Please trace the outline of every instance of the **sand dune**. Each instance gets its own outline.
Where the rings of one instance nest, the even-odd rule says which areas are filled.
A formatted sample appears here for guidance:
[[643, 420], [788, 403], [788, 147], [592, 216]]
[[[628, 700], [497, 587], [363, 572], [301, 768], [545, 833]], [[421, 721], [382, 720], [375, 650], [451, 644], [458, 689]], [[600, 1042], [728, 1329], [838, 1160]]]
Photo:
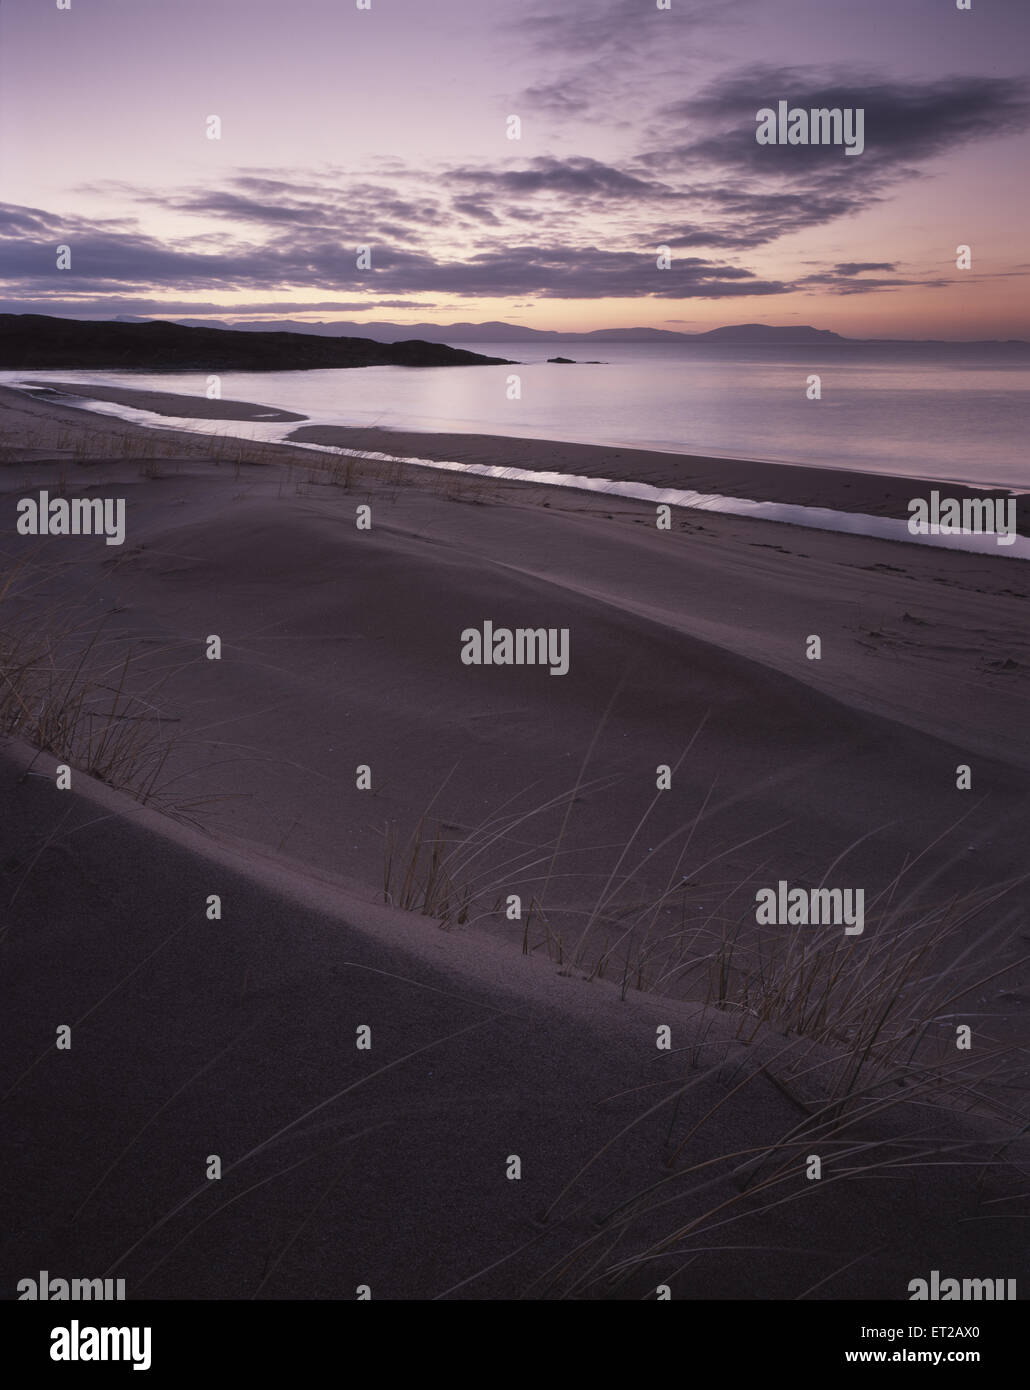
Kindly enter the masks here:
[[[818, 1110], [832, 1055], [763, 1028], [743, 1047], [740, 1009], [701, 1010], [713, 942], [734, 931], [754, 947], [754, 889], [767, 882], [864, 884], [870, 899], [971, 904], [961, 945], [997, 977], [952, 1005], [985, 1042], [1025, 1036], [1020, 887], [1028, 814], [1026, 583], [1021, 563], [685, 512], [662, 534], [647, 506], [393, 469], [320, 473], [320, 460], [256, 446], [213, 462], [169, 431], [147, 436], [111, 423], [106, 455], [61, 439], [75, 412], [35, 401], [10, 406], [0, 519], [3, 558], [28, 563], [17, 612], [41, 628], [58, 614], [86, 624], [112, 673], [130, 652], [129, 684], [168, 738], [162, 817], [76, 773], [72, 792], [55, 789], [52, 758], [6, 748], [0, 857], [9, 887], [6, 964], [16, 988], [1, 1055], [22, 1138], [7, 1140], [19, 1215], [4, 1269], [124, 1274], [141, 1297], [349, 1297], [363, 1283], [378, 1297], [646, 1294], [658, 1282], [650, 1264], [616, 1289], [541, 1280], [554, 1260], [597, 1232], [592, 1220], [660, 1176], [671, 1110], [662, 1108], [604, 1154], [541, 1226], [536, 1220], [588, 1158], [650, 1104], [648, 1086], [695, 1084], [675, 1113], [673, 1145], [721, 1100], [680, 1160], [689, 1164], [776, 1141]], [[1004, 1166], [979, 1190], [964, 1167], [796, 1186], [798, 1200], [729, 1228], [749, 1250], [660, 1266], [679, 1296], [796, 1296], [827, 1278], [817, 1297], [906, 1297], [907, 1281], [937, 1267], [1017, 1277], [1017, 1233], [983, 1220], [985, 1193], [1009, 1199], [1026, 1181]], [[390, 826], [401, 850], [429, 804], [450, 846], [473, 836], [468, 920], [443, 931], [427, 916], [382, 905]], [[863, 1142], [967, 1142], [978, 1165], [1013, 1131], [1014, 1092], [992, 1092], [982, 1116], [910, 1104], [894, 1083], [898, 1104], [864, 1119]], [[98, 537], [17, 537], [14, 506], [28, 492], [59, 489], [127, 499], [127, 540], [115, 549]], [[571, 670], [462, 665], [461, 631], [482, 622], [569, 630]], [[675, 1229], [662, 1211], [624, 1233], [631, 1252]], [[546, 886], [546, 922], [504, 917], [509, 892], [528, 902]], [[713, 1192], [685, 1178], [677, 1213], [702, 1218]], [[655, 913], [646, 959], [633, 922], [673, 882], [681, 885]], [[832, 1161], [854, 1135], [813, 1133]], [[719, 1167], [715, 1196], [739, 1190], [731, 1164]], [[51, 1047], [59, 1023], [74, 1025], [71, 1051]], [[672, 789], [655, 796], [656, 768], [674, 766]], [[671, 951], [703, 967], [661, 973]], [[220, 1185], [203, 1175], [209, 1154], [224, 1160]], [[655, 1028], [671, 1025], [675, 1049], [658, 1051]], [[969, 763], [973, 791], [956, 789], [956, 765]], [[205, 919], [209, 894], [223, 898], [223, 921]], [[809, 634], [822, 634], [822, 660], [805, 658]], [[360, 1024], [373, 1028], [370, 1053], [354, 1046]], [[618, 939], [602, 979], [583, 981]], [[356, 529], [356, 507], [371, 506], [372, 530]], [[509, 1155], [522, 1158], [522, 1179], [505, 1177]], [[357, 766], [371, 767], [372, 789], [357, 788]], [[222, 639], [221, 660], [206, 659], [210, 634]]]
[[[52, 759], [8, 746], [0, 763], [6, 816], [2, 844], [8, 901], [5, 970], [13, 988], [2, 1026], [6, 1195], [4, 1287], [35, 1270], [125, 1278], [128, 1298], [352, 1297], [367, 1283], [375, 1298], [557, 1296], [565, 1287], [543, 1276], [579, 1242], [598, 1235], [593, 1219], [663, 1175], [662, 1158], [718, 1102], [723, 1106], [688, 1147], [691, 1163], [776, 1140], [799, 1124], [820, 1089], [809, 1073], [784, 1089], [756, 1068], [764, 1060], [788, 1071], [783, 1037], [763, 1037], [745, 1049], [725, 1016], [637, 993], [621, 1004], [613, 987], [558, 975], [543, 961], [359, 901], [337, 883], [176, 825], [83, 778], [72, 792], [55, 791]], [[1026, 1275], [1019, 1227], [972, 1219], [998, 1209], [983, 1204], [1018, 1192], [1025, 1145], [1005, 1150], [1012, 1165], [986, 1170], [978, 1193], [967, 1169], [943, 1166], [807, 1191], [800, 1176], [776, 1187], [787, 1206], [763, 1212], [759, 1195], [715, 1242], [755, 1247], [708, 1256], [676, 1276], [683, 1253], [645, 1267], [616, 1292], [640, 1298], [666, 1280], [678, 1296], [797, 1296], [866, 1250], [870, 1256], [829, 1282], [816, 1296], [905, 1298], [909, 1280], [934, 1267]], [[1009, 1131], [1004, 1124], [904, 1105], [859, 1128], [864, 1142], [917, 1134], [961, 1146], [964, 1160], [986, 1160]], [[693, 1174], [676, 1184], [677, 1202], [632, 1231], [624, 1255], [736, 1195], [743, 1179], [722, 1179], [710, 1190]], [[669, 1103], [628, 1131], [564, 1194], [580, 1167], [656, 1102], [692, 1082], [676, 1114]], [[831, 1179], [834, 1155], [855, 1141], [845, 1124], [836, 1138], [820, 1135]], [[50, 1043], [58, 1023], [72, 1026], [69, 1051]], [[658, 1026], [671, 1026], [673, 1051], [656, 1050]], [[222, 921], [206, 920], [209, 894], [221, 896]], [[371, 1027], [371, 1050], [355, 1048], [359, 1025]], [[205, 1178], [211, 1154], [222, 1158], [221, 1180]], [[510, 1155], [522, 1160], [521, 1179], [507, 1179]], [[714, 1243], [702, 1218], [695, 1244]]]

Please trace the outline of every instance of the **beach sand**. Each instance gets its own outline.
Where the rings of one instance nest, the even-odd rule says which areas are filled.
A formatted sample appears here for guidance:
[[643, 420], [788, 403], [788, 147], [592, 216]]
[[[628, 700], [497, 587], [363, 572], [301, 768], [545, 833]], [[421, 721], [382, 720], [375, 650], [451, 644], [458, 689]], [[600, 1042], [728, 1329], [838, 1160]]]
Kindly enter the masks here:
[[[785, 1028], [741, 1027], [746, 1008], [701, 1009], [719, 942], [734, 934], [755, 949], [754, 890], [768, 884], [863, 886], [876, 908], [854, 950], [902, 921], [959, 904], [963, 937], [925, 958], [928, 975], [969, 951], [994, 978], [953, 1001], [940, 1036], [968, 1018], [982, 1046], [1026, 1039], [1024, 848], [1030, 827], [1026, 563], [684, 510], [660, 533], [651, 506], [589, 494], [337, 459], [227, 440], [212, 452], [171, 430], [150, 432], [5, 390], [0, 552], [35, 576], [15, 597], [21, 620], [96, 625], [111, 673], [132, 652], [128, 681], [168, 743], [157, 813], [76, 773], [72, 792], [55, 790], [52, 758], [7, 744], [0, 854], [9, 888], [7, 962], [20, 1002], [4, 1021], [4, 1090], [13, 1085], [22, 1137], [11, 1146], [18, 1219], [4, 1271], [123, 1272], [143, 1297], [348, 1297], [365, 1282], [381, 1297], [532, 1297], [553, 1260], [596, 1231], [592, 1219], [660, 1176], [669, 1111], [641, 1122], [561, 1201], [558, 1226], [538, 1219], [587, 1159], [651, 1103], [649, 1086], [695, 1084], [676, 1112], [681, 1140], [717, 1101], [724, 1103], [687, 1148], [690, 1162], [774, 1141], [816, 1110], [825, 1073], [806, 1074]], [[827, 1278], [816, 1297], [907, 1297], [907, 1281], [937, 1267], [1018, 1277], [1015, 1236], [976, 1216], [982, 1201], [1026, 1190], [1006, 1163], [978, 1190], [970, 1169], [945, 1167], [799, 1189], [782, 1217], [751, 1213], [726, 1243], [754, 1247], [662, 1268], [678, 1297], [794, 1297]], [[399, 857], [425, 812], [446, 840], [476, 846], [454, 888], [471, 892], [468, 920], [449, 924], [384, 905], [384, 865], [393, 832]], [[781, 500], [891, 514], [902, 487], [889, 481], [801, 468], [756, 487], [755, 465], [704, 461], [673, 485]], [[903, 1102], [866, 1120], [869, 1142], [895, 1143], [910, 1131], [970, 1140], [979, 1163], [1011, 1130], [1027, 1068], [1014, 1059], [997, 1094], [965, 1113]], [[17, 499], [63, 488], [71, 495], [126, 498], [127, 541], [16, 535]], [[460, 633], [484, 622], [569, 629], [570, 672], [462, 665]], [[347, 447], [593, 473], [581, 446], [445, 437], [368, 442]], [[507, 920], [503, 902], [547, 891], [544, 916]], [[634, 1250], [659, 1237], [665, 1215], [644, 1216], [627, 1239]], [[649, 1263], [613, 1295], [641, 1297], [657, 1282]], [[239, 1165], [218, 1186], [203, 1177], [208, 1154]], [[635, 920], [667, 888], [645, 944]], [[76, 1025], [70, 1053], [50, 1046], [58, 1023]], [[708, 1209], [688, 1181], [678, 1214]], [[216, 1214], [213, 1209], [274, 1172], [283, 1174]], [[119, 1164], [79, 1216], [73, 1213], [116, 1158]], [[655, 1049], [658, 1024], [673, 1027], [674, 1051]], [[205, 919], [208, 894], [223, 896], [224, 920]], [[671, 790], [655, 795], [658, 766], [673, 767]], [[360, 1024], [373, 1028], [371, 1052], [354, 1048]], [[972, 790], [956, 789], [958, 765], [970, 765]], [[522, 1157], [522, 1179], [505, 1177], [509, 1155]], [[206, 660], [209, 636], [221, 637], [221, 661]], [[253, 1149], [311, 1110], [269, 1148]]]

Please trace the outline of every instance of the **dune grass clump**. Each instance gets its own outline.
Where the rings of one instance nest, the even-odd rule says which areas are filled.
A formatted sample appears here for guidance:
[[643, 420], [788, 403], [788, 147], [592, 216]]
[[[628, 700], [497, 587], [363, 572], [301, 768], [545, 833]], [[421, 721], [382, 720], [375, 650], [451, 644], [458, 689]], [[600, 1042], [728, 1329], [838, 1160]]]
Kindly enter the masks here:
[[16, 564], [0, 575], [0, 733], [18, 738], [101, 781], [128, 792], [143, 803], [162, 803], [161, 780], [171, 747], [170, 724], [152, 702], [153, 686], [141, 694], [130, 690], [130, 674], [137, 659], [122, 640], [106, 635], [103, 623], [34, 602], [23, 608], [23, 603], [46, 578], [27, 564]]
[[[622, 999], [630, 989], [696, 1000], [735, 1020], [736, 1038], [749, 1043], [764, 1028], [836, 1049], [842, 1062], [832, 1090], [843, 1095], [898, 1066], [933, 1071], [955, 1040], [955, 1017], [986, 986], [1029, 961], [1007, 959], [1000, 949], [1019, 927], [1017, 897], [1030, 875], [943, 900], [912, 866], [901, 870], [870, 899], [861, 936], [847, 936], [839, 926], [757, 926], [752, 886], [739, 875], [724, 884], [703, 886], [705, 873], [716, 861], [755, 844], [755, 836], [699, 863], [688, 861], [696, 821], [646, 850], [635, 851], [650, 808], [622, 846], [567, 846], [571, 810], [581, 793], [610, 785], [613, 779], [581, 780], [564, 792], [524, 811], [505, 806], [469, 833], [445, 834], [439, 824], [430, 831], [427, 812], [402, 847], [394, 827], [385, 832], [384, 901], [452, 926], [509, 919], [506, 907], [516, 895], [523, 953], [541, 950], [564, 971], [617, 983]], [[647, 896], [638, 886], [657, 849], [670, 848], [671, 868], [664, 890]], [[527, 826], [548, 814], [561, 816], [555, 838], [526, 845]], [[584, 854], [593, 854], [593, 866], [573, 873], [572, 866]], [[824, 882], [856, 846], [850, 846], [826, 871]]]
[[[658, 1286], [677, 1280], [694, 1263], [727, 1252], [750, 1252], [758, 1259], [775, 1250], [796, 1260], [794, 1298], [805, 1298], [827, 1289], [848, 1269], [874, 1260], [891, 1245], [891, 1228], [871, 1224], [862, 1249], [825, 1263], [826, 1273], [812, 1281], [812, 1253], [803, 1238], [770, 1246], [770, 1231], [793, 1232], [815, 1200], [866, 1206], [873, 1191], [886, 1210], [903, 1206], [914, 1182], [950, 1181], [963, 1189], [967, 1210], [988, 1221], [1001, 1198], [985, 1199], [984, 1182], [1003, 1168], [1021, 1192], [1019, 1167], [1010, 1151], [1026, 1132], [1026, 1118], [1013, 1103], [1001, 1104], [980, 1088], [985, 1074], [970, 1061], [953, 1061], [947, 1078], [905, 1069], [853, 1087], [846, 1096], [822, 1094], [819, 1078], [837, 1067], [837, 1058], [821, 1049], [807, 1051], [796, 1039], [783, 1046], [768, 1066], [753, 1059], [746, 1048], [737, 1064], [723, 1060], [693, 1077], [655, 1084], [660, 1095], [624, 1125], [568, 1180], [541, 1215], [541, 1224], [558, 1221], [591, 1202], [593, 1233], [572, 1242], [523, 1293], [527, 1298], [656, 1298]], [[596, 1210], [585, 1181], [607, 1154], [642, 1126], [660, 1119], [665, 1132], [664, 1152], [656, 1155], [652, 1181]], [[751, 1126], [741, 1125], [740, 1112], [755, 1089], [771, 1082], [792, 1102], [798, 1116], [773, 1139], [748, 1143]], [[993, 1117], [991, 1127], [963, 1125], [958, 1110], [971, 1109], [974, 1100]], [[717, 1134], [739, 1129], [741, 1142], [728, 1149]], [[986, 1079], [999, 1079], [1006, 1067], [1000, 1051]], [[1015, 1194], [1006, 1202], [1009, 1216], [1026, 1213], [1025, 1192], [1017, 1214]], [[819, 1156], [819, 1181], [812, 1181], [812, 1155]]]
[[[631, 852], [640, 828], [612, 850], [577, 930], [561, 938], [570, 913], [547, 908], [551, 887], [564, 876], [583, 894], [591, 876], [559, 874], [572, 804], [585, 785], [581, 780], [567, 794], [526, 812], [497, 814], [466, 837], [426, 836], [423, 821], [400, 858], [393, 839], [388, 878], [421, 885], [411, 898], [430, 916], [458, 899], [469, 923], [499, 911], [508, 892], [522, 890], [529, 905], [522, 948], [528, 950], [531, 918], [545, 931], [549, 956], [566, 972], [574, 968], [586, 979], [613, 978], [624, 999], [628, 989], [667, 992], [698, 1001], [701, 1009], [657, 1080], [601, 1102], [632, 1105], [630, 1119], [613, 1118], [610, 1136], [558, 1190], [537, 1218], [538, 1234], [508, 1255], [516, 1259], [545, 1236], [554, 1254], [522, 1291], [524, 1299], [654, 1299], [716, 1258], [782, 1258], [793, 1298], [831, 1295], [840, 1277], [873, 1266], [888, 1242], [873, 1224], [863, 1247], [841, 1256], [822, 1251], [814, 1271], [806, 1235], [790, 1237], [816, 1201], [840, 1201], [847, 1210], [874, 1191], [885, 1213], [902, 1209], [912, 1182], [951, 1183], [973, 1220], [991, 1219], [996, 1207], [980, 1209], [982, 1184], [1003, 1172], [1022, 1183], [1009, 1155], [1028, 1129], [1024, 1051], [991, 1037], [990, 1025], [978, 1025], [976, 1050], [957, 1050], [956, 1026], [985, 987], [1026, 960], [999, 965], [999, 948], [1020, 926], [1017, 896], [1025, 878], [942, 901], [911, 871], [898, 873], [871, 902], [860, 938], [836, 928], [782, 927], [760, 932], [746, 909], [731, 921], [725, 908], [736, 892], [754, 901], [750, 881], [730, 882], [700, 917], [688, 911], [704, 864], [683, 871], [691, 833], [678, 849], [669, 887], [646, 902], [629, 892], [643, 864]], [[564, 809], [557, 840], [508, 855], [500, 846], [536, 815]], [[638, 1152], [641, 1141], [653, 1145], [652, 1174], [629, 1190], [613, 1178], [626, 1145]], [[749, 1118], [755, 1105], [761, 1114], [781, 1116], [773, 1135]], [[809, 1181], [812, 1155], [820, 1156], [821, 1180]], [[673, 902], [678, 908], [675, 922], [655, 927]], [[476, 1284], [474, 1272], [442, 1298]], [[477, 868], [492, 849], [501, 863]]]
[[447, 866], [448, 858], [447, 841], [439, 824], [430, 831], [424, 815], [404, 847], [399, 845], [396, 825], [387, 826], [384, 833], [385, 847], [383, 893], [384, 903], [436, 919], [444, 927], [464, 924], [468, 919], [471, 890], [468, 886], [458, 890]]

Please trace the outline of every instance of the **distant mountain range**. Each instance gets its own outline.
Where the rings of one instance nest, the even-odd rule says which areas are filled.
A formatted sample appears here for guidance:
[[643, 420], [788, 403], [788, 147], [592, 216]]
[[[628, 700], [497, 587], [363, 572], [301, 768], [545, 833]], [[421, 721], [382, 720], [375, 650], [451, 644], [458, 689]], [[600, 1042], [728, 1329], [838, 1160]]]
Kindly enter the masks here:
[[191, 326], [164, 321], [97, 321], [66, 319], [50, 316], [0, 314], [0, 369], [31, 370], [69, 368], [133, 368], [253, 371], [322, 368], [353, 368], [377, 365], [426, 367], [504, 364], [506, 360], [449, 347], [439, 342], [411, 340], [388, 344], [368, 338], [334, 335], [331, 339], [282, 330], [242, 332], [223, 327]]
[[578, 342], [595, 345], [610, 343], [663, 343], [704, 347], [749, 346], [811, 348], [872, 346], [899, 351], [929, 347], [958, 356], [978, 349], [1022, 358], [1030, 353], [1030, 342], [925, 342], [848, 339], [836, 333], [807, 326], [732, 325], [693, 335], [648, 328], [598, 330], [580, 335], [530, 329], [501, 322], [405, 325], [389, 323], [307, 323], [291, 319], [230, 324], [223, 321], [138, 319], [92, 320], [39, 315], [0, 314], [0, 369], [49, 370], [64, 368], [150, 368], [155, 370], [274, 371], [390, 365], [421, 367], [508, 364], [507, 357], [487, 356], [453, 344]]
[[[984, 345], [1030, 347], [1024, 340], [988, 340], [976, 343], [941, 340], [856, 339], [809, 326], [783, 326], [760, 324], [731, 325], [700, 333], [686, 333], [645, 327], [604, 329], [580, 333], [540, 330], [501, 321], [401, 324], [384, 321], [358, 323], [349, 321], [311, 322], [290, 319], [232, 322], [186, 318], [173, 321], [183, 326], [227, 329], [250, 332], [286, 332], [326, 337], [357, 336], [386, 343], [412, 338], [431, 343], [472, 343], [569, 342], [602, 343], [608, 342], [753, 345], [822, 345], [855, 343], [940, 345], [958, 348]], [[125, 317], [118, 322], [146, 323], [152, 320]]]

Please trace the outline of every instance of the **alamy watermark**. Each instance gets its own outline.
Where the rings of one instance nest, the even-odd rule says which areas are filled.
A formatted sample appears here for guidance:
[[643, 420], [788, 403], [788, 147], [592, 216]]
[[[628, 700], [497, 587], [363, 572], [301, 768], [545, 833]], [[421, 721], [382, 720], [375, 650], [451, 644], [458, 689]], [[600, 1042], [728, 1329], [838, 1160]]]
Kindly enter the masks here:
[[151, 1364], [152, 1329], [148, 1327], [106, 1327], [82, 1326], [78, 1320], [72, 1320], [69, 1327], [56, 1326], [51, 1330], [50, 1358], [54, 1361], [132, 1361], [133, 1370], [150, 1370]]
[[780, 100], [775, 108], [767, 107], [757, 110], [755, 120], [760, 123], [756, 131], [756, 142], [762, 145], [843, 145], [845, 156], [859, 156], [864, 150], [864, 108], [791, 108], [786, 100]]
[[789, 888], [786, 881], [779, 881], [777, 888], [761, 888], [756, 893], [756, 923], [760, 925], [843, 925], [848, 936], [862, 934], [864, 930], [864, 889]]
[[565, 628], [516, 628], [494, 627], [492, 621], [485, 620], [481, 631], [476, 628], [467, 628], [461, 632], [461, 662], [466, 665], [548, 665], [551, 675], [565, 675], [569, 669], [569, 630]]
[[908, 529], [912, 535], [996, 534], [998, 545], [1012, 545], [1017, 537], [1016, 502], [1014, 498], [965, 498], [961, 500], [942, 496], [938, 490], [933, 490], [928, 498], [913, 498], [908, 505], [909, 516]]
[[954, 1301], [959, 1300], [982, 1301], [996, 1301], [1017, 1300], [1016, 1279], [992, 1278], [979, 1279], [973, 1278], [941, 1278], [938, 1270], [932, 1270], [929, 1280], [918, 1278], [909, 1282], [910, 1301]]
[[18, 520], [15, 528], [20, 535], [106, 535], [106, 545], [121, 545], [125, 538], [125, 499], [67, 499], [62, 497], [50, 498], [49, 492], [41, 491], [38, 499], [24, 498], [17, 502]]
[[67, 1279], [50, 1276], [47, 1271], [40, 1271], [38, 1280], [30, 1277], [20, 1280], [17, 1285], [18, 1301], [119, 1301], [125, 1299], [125, 1280], [108, 1278], [77, 1278]]

